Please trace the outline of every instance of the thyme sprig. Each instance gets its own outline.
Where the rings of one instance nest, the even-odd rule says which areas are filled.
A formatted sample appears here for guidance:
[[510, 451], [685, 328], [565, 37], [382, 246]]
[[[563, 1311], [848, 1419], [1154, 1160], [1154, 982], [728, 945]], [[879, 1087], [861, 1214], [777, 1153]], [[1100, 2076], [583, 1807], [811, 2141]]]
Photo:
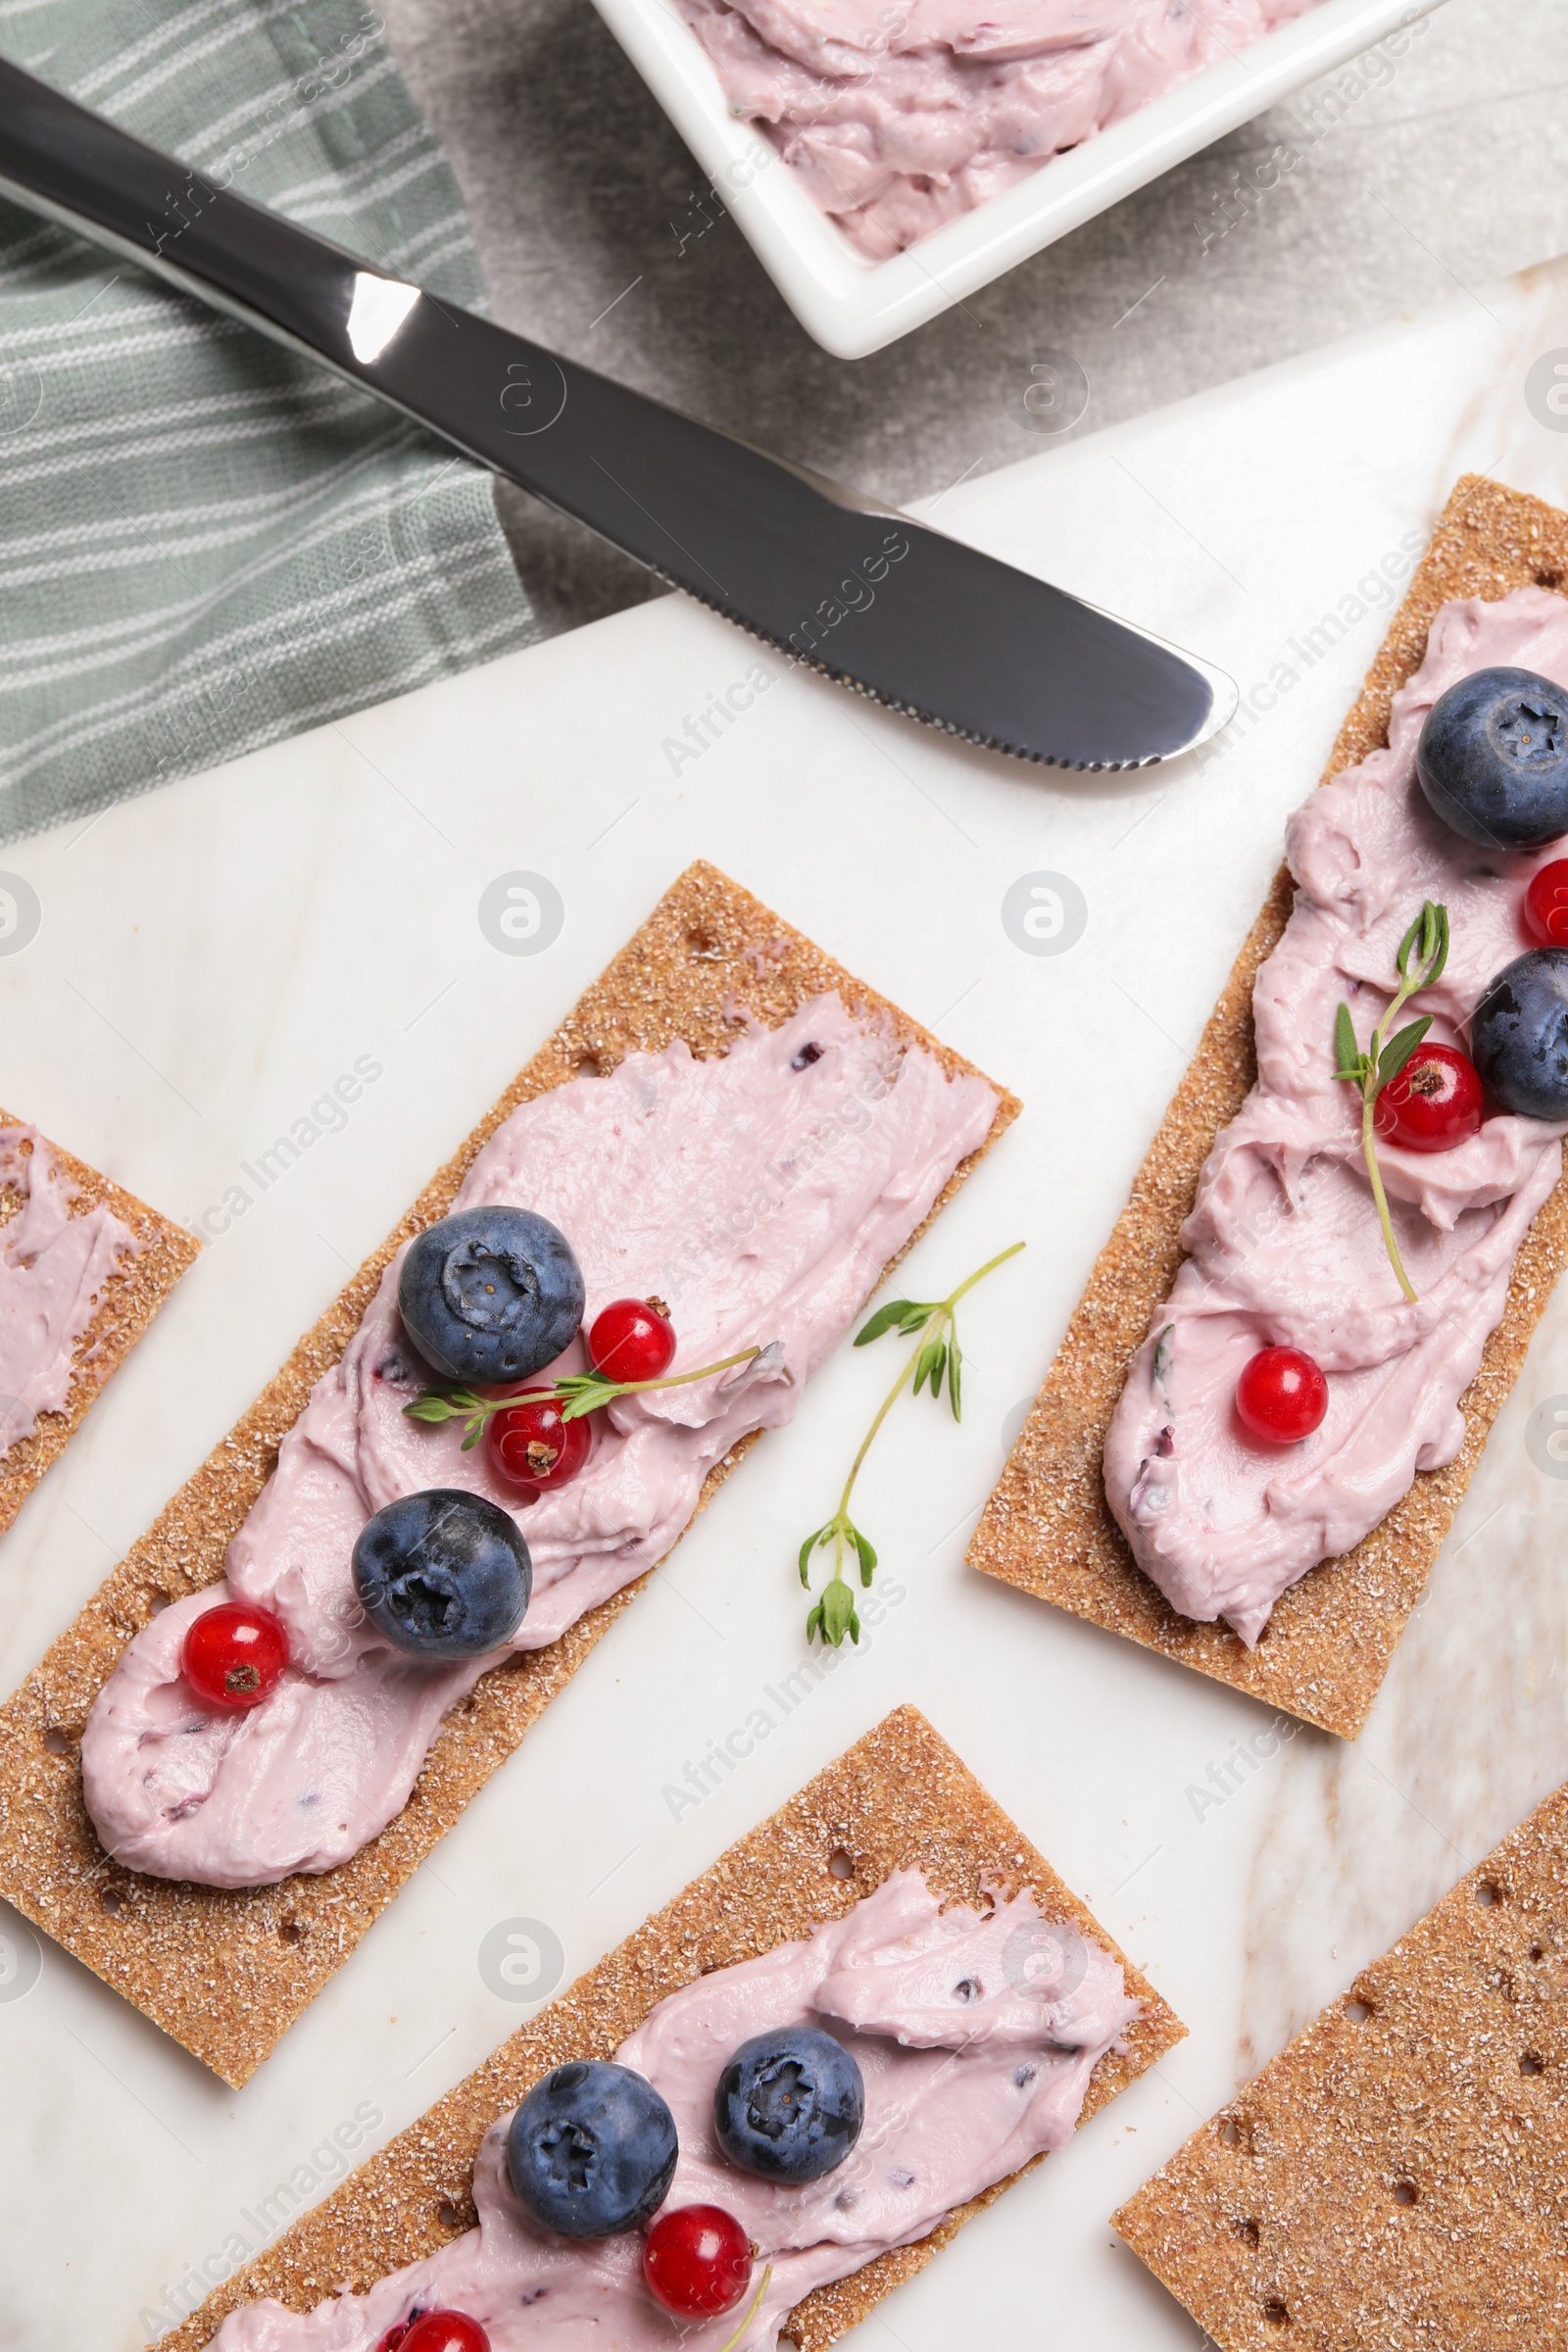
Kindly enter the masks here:
[[770, 2264], [764, 2267], [755, 2295], [740, 2325], [721, 2348], [721, 2352], [736, 2352], [750, 2328], [761, 2305], [771, 2279], [772, 2268]]
[[1407, 1002], [1421, 991], [1434, 985], [1445, 967], [1449, 950], [1449, 917], [1446, 906], [1428, 901], [1404, 936], [1397, 954], [1398, 984], [1364, 1052], [1357, 1046], [1349, 1006], [1342, 1001], [1335, 1021], [1336, 1078], [1357, 1086], [1362, 1098], [1361, 1138], [1363, 1154], [1389, 1258], [1406, 1298], [1413, 1304], [1420, 1302], [1400, 1257], [1379, 1166], [1375, 1139], [1375, 1108], [1380, 1091], [1402, 1070], [1431, 1028], [1431, 1015], [1419, 1016], [1391, 1036], [1392, 1023]]
[[826, 1644], [839, 1647], [846, 1634], [858, 1644], [860, 1630], [853, 1590], [843, 1572], [847, 1553], [856, 1557], [861, 1588], [869, 1588], [877, 1563], [877, 1551], [850, 1515], [850, 1501], [857, 1480], [876, 1436], [911, 1377], [915, 1396], [928, 1384], [931, 1396], [940, 1401], [945, 1388], [954, 1420], [961, 1419], [962, 1354], [956, 1332], [956, 1309], [960, 1299], [990, 1273], [1026, 1247], [1021, 1241], [987, 1261], [942, 1301], [892, 1300], [875, 1311], [856, 1337], [856, 1348], [867, 1345], [891, 1330], [919, 1340], [877, 1411], [851, 1465], [834, 1515], [805, 1540], [797, 1556], [801, 1582], [810, 1592], [810, 1558], [815, 1549], [832, 1545], [834, 1572], [807, 1617], [807, 1639], [820, 1638]]
[[531, 1405], [547, 1400], [561, 1403], [563, 1422], [580, 1418], [622, 1396], [694, 1384], [729, 1369], [782, 1356], [780, 1342], [744, 1349], [696, 1370], [640, 1381], [620, 1382], [608, 1379], [598, 1372], [562, 1376], [545, 1389], [515, 1390], [489, 1398], [459, 1385], [431, 1386], [402, 1409], [408, 1417], [436, 1425], [459, 1418], [466, 1422], [462, 1450], [471, 1450], [482, 1437], [491, 1416], [525, 1398]]

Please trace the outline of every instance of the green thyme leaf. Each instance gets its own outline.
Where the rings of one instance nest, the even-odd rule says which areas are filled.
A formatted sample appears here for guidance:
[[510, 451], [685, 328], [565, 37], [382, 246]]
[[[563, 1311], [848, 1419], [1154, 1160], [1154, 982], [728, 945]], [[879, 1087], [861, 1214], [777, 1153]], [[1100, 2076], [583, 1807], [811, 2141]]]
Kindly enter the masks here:
[[1450, 919], [1446, 905], [1439, 905], [1434, 908], [1436, 940], [1435, 952], [1423, 980], [1423, 987], [1432, 987], [1441, 976], [1448, 957], [1450, 942]]
[[1342, 1001], [1338, 1008], [1335, 1024], [1335, 1048], [1338, 1066], [1335, 1077], [1360, 1084], [1365, 1059], [1356, 1041], [1349, 1006]]
[[1381, 1050], [1374, 1092], [1379, 1093], [1404, 1066], [1421, 1043], [1431, 1026], [1431, 1016], [1420, 1016], [1402, 1029]]
[[950, 1332], [948, 1373], [950, 1404], [955, 1420], [961, 1421], [961, 1353], [955, 1326]]
[[425, 1423], [438, 1424], [460, 1416], [462, 1408], [454, 1404], [445, 1396], [435, 1392], [425, 1392], [403, 1408], [404, 1415]]
[[1450, 927], [1446, 906], [1425, 901], [1421, 911], [1404, 936], [1396, 958], [1400, 979], [1411, 984], [1405, 993], [1433, 985], [1445, 968], [1449, 949]]
[[897, 1299], [887, 1302], [874, 1312], [857, 1336], [854, 1345], [859, 1347], [868, 1344], [895, 1327], [903, 1334], [911, 1334], [921, 1328], [935, 1310], [933, 1303]]
[[877, 1554], [869, 1540], [851, 1524], [849, 1531], [850, 1540], [858, 1557], [861, 1587], [869, 1587], [877, 1562]]
[[1154, 1383], [1161, 1383], [1169, 1366], [1170, 1357], [1169, 1343], [1175, 1327], [1171, 1324], [1164, 1327], [1156, 1341], [1152, 1370], [1152, 1378]]
[[1410, 959], [1424, 929], [1426, 910], [1424, 906], [1422, 912], [1412, 923], [1402, 939], [1396, 954], [1396, 967], [1401, 978], [1408, 978]]
[[799, 1555], [799, 1566], [802, 1584], [809, 1590], [809, 1557], [814, 1547], [825, 1541], [830, 1532], [833, 1523], [829, 1522], [809, 1535], [801, 1545]]
[[568, 1375], [556, 1382], [556, 1393], [561, 1400], [561, 1415], [563, 1422], [582, 1417], [594, 1410], [602, 1408], [622, 1392], [621, 1384], [606, 1381], [594, 1375]]
[[825, 1589], [813, 1616], [818, 1620], [817, 1630], [825, 1642], [834, 1647], [841, 1646], [846, 1632], [858, 1645], [859, 1638], [859, 1623], [851, 1588], [841, 1580], [834, 1580]]

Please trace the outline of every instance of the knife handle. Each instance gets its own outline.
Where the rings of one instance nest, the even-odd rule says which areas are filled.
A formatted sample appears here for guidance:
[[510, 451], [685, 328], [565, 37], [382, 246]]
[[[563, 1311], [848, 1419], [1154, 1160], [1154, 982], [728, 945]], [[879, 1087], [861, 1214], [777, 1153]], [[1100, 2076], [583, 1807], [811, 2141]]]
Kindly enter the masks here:
[[[656, 453], [678, 478], [692, 466], [724, 471], [724, 445], [740, 460], [744, 446], [493, 323], [377, 270], [360, 257], [197, 171], [181, 172], [172, 159], [11, 63], [0, 59], [0, 190], [395, 405], [483, 464], [592, 526], [605, 531], [609, 470], [600, 458], [638, 436], [640, 467]], [[684, 561], [679, 545], [629, 496], [614, 500], [612, 536], [636, 558], [702, 597], [715, 593], [700, 560]], [[569, 404], [571, 431], [551, 435]]]
[[[465, 445], [489, 465], [497, 463], [476, 412], [466, 416], [451, 395], [452, 369], [407, 363], [423, 343], [440, 346], [434, 323], [482, 345], [489, 323], [376, 270], [362, 258], [241, 195], [216, 176], [179, 169], [172, 159], [11, 63], [0, 59], [0, 190], [384, 398]], [[497, 423], [539, 431], [549, 411], [563, 404], [569, 367], [525, 339], [508, 335], [490, 390]], [[400, 364], [395, 372], [377, 366], [396, 341]], [[531, 487], [526, 454], [509, 469]], [[466, 349], [463, 357], [469, 365], [482, 354]]]
[[210, 302], [217, 301], [246, 322], [353, 375], [356, 368], [346, 331], [356, 274], [366, 267], [356, 257], [243, 199], [218, 180], [191, 170], [182, 180], [172, 159], [6, 60], [0, 60], [0, 191]]

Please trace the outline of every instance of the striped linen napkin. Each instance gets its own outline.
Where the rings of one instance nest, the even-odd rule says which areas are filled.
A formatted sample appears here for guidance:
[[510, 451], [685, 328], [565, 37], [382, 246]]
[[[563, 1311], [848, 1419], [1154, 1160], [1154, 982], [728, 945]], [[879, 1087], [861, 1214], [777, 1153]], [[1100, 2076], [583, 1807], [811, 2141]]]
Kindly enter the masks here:
[[[386, 409], [315, 368], [28, 214], [0, 203], [0, 841], [86, 812], [531, 641], [538, 633], [495, 515], [489, 477]], [[373, 262], [470, 308], [484, 307], [478, 264], [455, 179], [400, 78], [378, 15], [348, 0], [0, 0], [0, 50], [180, 159], [198, 177], [171, 174], [168, 226], [172, 234], [208, 180], [283, 211]]]

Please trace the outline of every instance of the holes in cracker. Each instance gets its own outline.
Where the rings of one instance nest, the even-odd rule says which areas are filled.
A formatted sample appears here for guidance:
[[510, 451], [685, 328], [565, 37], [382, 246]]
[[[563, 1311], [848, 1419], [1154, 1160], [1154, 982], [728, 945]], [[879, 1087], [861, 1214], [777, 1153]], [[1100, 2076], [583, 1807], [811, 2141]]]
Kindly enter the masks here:
[[146, 1594], [146, 1602], [149, 1616], [158, 1615], [172, 1604], [172, 1596], [161, 1588], [155, 1587]]
[[1533, 1963], [1540, 1963], [1544, 1957], [1544, 1948], [1540, 1942], [1530, 1944], [1528, 1956]]
[[583, 1049], [575, 1057], [575, 1072], [577, 1076], [598, 1077], [605, 1074], [605, 1069], [600, 1057], [594, 1051]]
[[106, 1887], [100, 1890], [99, 1897], [100, 1908], [111, 1918], [119, 1918], [124, 1913], [125, 1905], [123, 1898], [118, 1891], [111, 1887]]
[[1401, 2207], [1411, 2207], [1419, 2200], [1419, 2190], [1416, 2183], [1408, 2179], [1402, 2179], [1394, 2183], [1393, 2194], [1395, 2203]]
[[1519, 2065], [1521, 2075], [1529, 2077], [1541, 2076], [1544, 2071], [1544, 2062], [1538, 2053], [1527, 2051], [1520, 2056]]
[[74, 1752], [76, 1735], [73, 1730], [61, 1725], [50, 1725], [43, 1733], [42, 1743], [46, 1751], [52, 1755], [60, 1757], [68, 1756]]
[[456, 2233], [465, 2232], [471, 2224], [460, 2204], [452, 2198], [443, 2198], [437, 2205], [437, 2219], [443, 2229]]
[[1248, 2218], [1236, 2221], [1234, 2227], [1236, 2235], [1245, 2245], [1253, 2250], [1257, 2249], [1260, 2243], [1260, 2229], [1256, 2220]]
[[1220, 2126], [1219, 2134], [1222, 2143], [1227, 2147], [1250, 2153], [1252, 2145], [1252, 2131], [1250, 2123], [1247, 2119], [1231, 2116], [1225, 2118]]
[[1503, 1888], [1494, 1880], [1488, 1878], [1480, 1881], [1475, 1887], [1475, 1900], [1483, 1907], [1491, 1907], [1500, 1902], [1503, 1898]]
[[303, 1940], [306, 1934], [305, 1926], [297, 1917], [290, 1915], [279, 1920], [277, 1932], [279, 1937], [285, 1944], [296, 1944]]
[[1262, 2314], [1265, 2321], [1272, 2326], [1283, 2327], [1289, 2323], [1290, 2317], [1288, 2308], [1284, 2301], [1278, 2298], [1271, 2298], [1263, 2303]]
[[852, 1856], [846, 1848], [841, 1846], [834, 1849], [828, 1859], [828, 1872], [835, 1880], [846, 1881], [855, 1875], [855, 1864]]
[[1345, 2002], [1344, 2013], [1347, 2021], [1352, 2024], [1359, 2024], [1367, 2021], [1373, 2013], [1371, 2005], [1364, 1999], [1359, 1997], [1351, 1997]]
[[695, 960], [719, 960], [724, 951], [702, 927], [695, 927], [687, 932], [687, 947], [689, 956]]

